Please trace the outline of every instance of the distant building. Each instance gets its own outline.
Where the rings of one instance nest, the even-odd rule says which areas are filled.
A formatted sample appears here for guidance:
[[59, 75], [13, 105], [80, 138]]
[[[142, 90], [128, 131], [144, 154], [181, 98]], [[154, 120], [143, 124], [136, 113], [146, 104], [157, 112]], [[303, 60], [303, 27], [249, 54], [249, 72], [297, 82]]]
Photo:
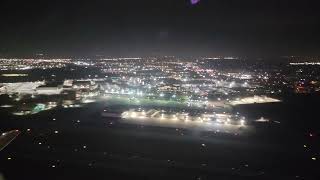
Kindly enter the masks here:
[[71, 90], [73, 85], [73, 80], [65, 80], [63, 83], [63, 89], [66, 90]]
[[25, 82], [9, 83], [5, 83], [1, 84], [0, 91], [1, 93], [10, 94], [18, 93], [21, 94], [34, 94], [36, 92], [36, 88], [38, 88], [40, 86], [46, 84], [42, 81], [38, 81], [36, 82]]
[[59, 94], [63, 91], [63, 87], [62, 84], [58, 83], [48, 83], [50, 84], [43, 85], [36, 88], [36, 92], [37, 94], [50, 95], [54, 95]]
[[82, 89], [87, 89], [92, 90], [97, 88], [99, 86], [93, 81], [77, 81], [73, 82], [72, 88], [77, 90]]

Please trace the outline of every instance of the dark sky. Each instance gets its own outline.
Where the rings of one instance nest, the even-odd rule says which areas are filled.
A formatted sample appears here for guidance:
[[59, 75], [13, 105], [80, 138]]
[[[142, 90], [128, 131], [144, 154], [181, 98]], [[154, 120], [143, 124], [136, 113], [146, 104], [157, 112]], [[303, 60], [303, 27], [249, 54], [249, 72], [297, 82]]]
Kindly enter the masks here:
[[0, 8], [0, 55], [17, 55], [41, 53], [47, 53], [53, 55], [92, 55], [97, 54], [121, 56], [154, 55], [250, 55], [320, 55], [320, 5], [317, 1], [299, 0], [202, 0], [196, 5], [191, 5], [189, 0], [103, 0], [99, 1], [63, 0], [42, 1], [26, 0], [2, 0]]

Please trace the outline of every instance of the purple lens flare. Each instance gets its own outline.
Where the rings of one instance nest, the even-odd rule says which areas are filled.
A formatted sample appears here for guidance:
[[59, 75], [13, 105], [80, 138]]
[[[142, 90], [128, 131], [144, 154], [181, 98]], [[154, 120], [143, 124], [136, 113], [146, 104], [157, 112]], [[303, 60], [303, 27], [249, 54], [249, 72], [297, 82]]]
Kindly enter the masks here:
[[191, 4], [194, 5], [200, 2], [200, 0], [190, 0]]

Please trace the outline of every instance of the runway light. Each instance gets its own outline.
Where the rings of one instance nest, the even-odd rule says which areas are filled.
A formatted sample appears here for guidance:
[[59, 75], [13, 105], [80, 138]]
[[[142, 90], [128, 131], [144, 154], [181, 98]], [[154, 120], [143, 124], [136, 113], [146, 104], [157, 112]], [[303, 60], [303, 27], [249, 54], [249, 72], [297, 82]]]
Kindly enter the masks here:
[[134, 112], [132, 112], [131, 115], [132, 118], [135, 118], [136, 117], [136, 113]]
[[175, 116], [174, 114], [172, 120], [177, 120], [176, 114]]
[[240, 120], [240, 125], [243, 126], [244, 126], [245, 122], [245, 120]]

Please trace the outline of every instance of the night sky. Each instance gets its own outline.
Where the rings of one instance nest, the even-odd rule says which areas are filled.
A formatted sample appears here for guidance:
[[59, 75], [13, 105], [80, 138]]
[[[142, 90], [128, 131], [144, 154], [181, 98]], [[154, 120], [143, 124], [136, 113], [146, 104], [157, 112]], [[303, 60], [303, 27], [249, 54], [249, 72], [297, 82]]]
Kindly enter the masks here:
[[320, 55], [320, 10], [318, 1], [298, 0], [201, 0], [197, 3], [193, 3], [189, 0], [122, 0], [80, 1], [63, 0], [48, 1], [44, 0], [40, 1], [28, 0], [23, 1], [13, 0], [6, 0], [1, 2], [0, 19], [0, 55], [9, 55], [14, 56], [41, 53], [60, 56], [83, 55], [93, 55], [97, 54], [115, 56], [180, 55], [187, 56], [210, 55], [256, 55], [260, 56], [305, 55]]

